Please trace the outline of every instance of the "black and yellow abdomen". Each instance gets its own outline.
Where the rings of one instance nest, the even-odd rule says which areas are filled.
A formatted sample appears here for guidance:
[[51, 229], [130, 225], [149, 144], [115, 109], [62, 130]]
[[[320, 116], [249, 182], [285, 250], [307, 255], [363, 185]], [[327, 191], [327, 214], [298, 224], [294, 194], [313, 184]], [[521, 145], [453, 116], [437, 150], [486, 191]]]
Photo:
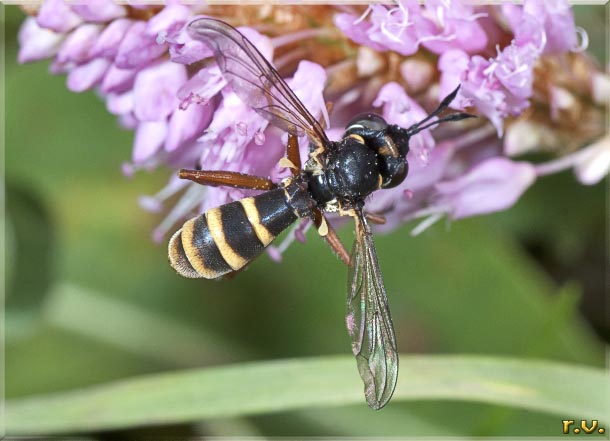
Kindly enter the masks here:
[[181, 229], [174, 234], [169, 243], [169, 257], [171, 266], [184, 277], [214, 279], [242, 268], [261, 253], [272, 241], [277, 236], [297, 219], [293, 209], [287, 204], [284, 189], [278, 188], [253, 197], [247, 198], [214, 208], [186, 222]]

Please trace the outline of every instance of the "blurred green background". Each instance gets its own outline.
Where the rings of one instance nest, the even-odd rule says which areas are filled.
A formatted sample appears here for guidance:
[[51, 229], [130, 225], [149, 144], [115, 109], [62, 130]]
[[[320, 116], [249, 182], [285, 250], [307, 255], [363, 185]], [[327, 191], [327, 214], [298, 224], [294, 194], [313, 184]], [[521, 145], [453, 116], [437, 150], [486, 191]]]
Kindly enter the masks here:
[[[344, 326], [346, 270], [313, 233], [306, 244], [294, 243], [279, 265], [264, 256], [233, 280], [218, 282], [182, 279], [168, 266], [165, 245], [155, 245], [149, 235], [162, 217], [143, 211], [137, 204], [138, 195], [153, 194], [164, 185], [171, 171], [141, 172], [129, 181], [120, 173], [120, 165], [131, 157], [132, 132], [122, 130], [94, 93], [73, 94], [66, 89], [64, 76], [50, 76], [47, 62], [16, 65], [16, 34], [23, 15], [16, 7], [7, 7], [5, 35], [6, 187], [6, 399], [73, 389], [151, 373], [248, 361], [350, 353], [350, 343]], [[606, 182], [589, 188], [579, 185], [570, 173], [542, 179], [508, 212], [436, 226], [415, 238], [409, 236], [413, 224], [375, 239], [388, 293], [401, 354], [489, 354], [562, 361], [604, 367], [605, 342], [610, 338], [606, 291]], [[134, 429], [95, 434], [100, 439], [129, 439], [136, 435], [246, 435], [283, 436], [465, 435], [506, 436], [559, 434], [561, 424], [558, 417], [490, 405], [440, 402], [394, 402], [382, 413], [371, 413], [363, 401], [360, 405], [290, 412], [246, 418], [216, 419], [194, 424], [148, 429]], [[601, 60], [606, 53], [604, 29], [608, 6], [577, 8], [577, 23], [589, 31], [592, 49]], [[351, 243], [351, 228], [340, 231], [346, 243]]]

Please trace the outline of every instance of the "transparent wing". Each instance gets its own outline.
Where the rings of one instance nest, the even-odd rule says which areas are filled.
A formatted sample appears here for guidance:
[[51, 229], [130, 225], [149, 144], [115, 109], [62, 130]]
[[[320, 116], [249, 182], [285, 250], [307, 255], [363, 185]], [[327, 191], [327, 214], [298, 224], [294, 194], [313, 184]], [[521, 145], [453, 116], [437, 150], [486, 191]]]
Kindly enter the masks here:
[[348, 331], [352, 340], [352, 349], [357, 361], [358, 368], [365, 385], [365, 396], [370, 408], [381, 409], [392, 397], [396, 385], [398, 370], [398, 355], [395, 335], [388, 305], [387, 298], [370, 229], [362, 212], [358, 211], [356, 219], [356, 237], [352, 251], [348, 281], [347, 315], [346, 319]]
[[309, 112], [277, 72], [249, 40], [236, 29], [224, 22], [209, 18], [201, 18], [191, 23], [188, 27], [188, 33], [192, 38], [202, 41], [212, 49], [215, 58], [223, 74], [237, 95], [257, 112], [276, 126], [292, 134], [300, 136], [305, 133], [317, 144], [328, 145], [328, 139], [318, 121]]

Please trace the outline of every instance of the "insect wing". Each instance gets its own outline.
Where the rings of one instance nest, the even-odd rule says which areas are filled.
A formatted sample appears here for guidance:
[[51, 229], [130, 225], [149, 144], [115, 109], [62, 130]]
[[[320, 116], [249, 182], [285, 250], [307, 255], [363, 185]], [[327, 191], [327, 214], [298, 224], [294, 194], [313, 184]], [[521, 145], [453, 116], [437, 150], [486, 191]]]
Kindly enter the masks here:
[[398, 355], [395, 335], [389, 309], [385, 290], [371, 233], [362, 212], [356, 218], [356, 238], [352, 251], [348, 281], [347, 315], [346, 319], [348, 331], [352, 340], [352, 349], [357, 361], [358, 368], [365, 385], [365, 396], [370, 408], [381, 409], [392, 397], [396, 384], [398, 372]]
[[212, 50], [220, 70], [237, 95], [258, 113], [276, 126], [294, 135], [301, 136], [304, 132], [317, 144], [328, 145], [328, 139], [318, 121], [313, 117], [278, 73], [249, 40], [237, 30], [231, 26], [221, 21], [209, 18], [201, 18], [191, 23], [188, 27], [188, 32], [191, 37], [207, 44]]

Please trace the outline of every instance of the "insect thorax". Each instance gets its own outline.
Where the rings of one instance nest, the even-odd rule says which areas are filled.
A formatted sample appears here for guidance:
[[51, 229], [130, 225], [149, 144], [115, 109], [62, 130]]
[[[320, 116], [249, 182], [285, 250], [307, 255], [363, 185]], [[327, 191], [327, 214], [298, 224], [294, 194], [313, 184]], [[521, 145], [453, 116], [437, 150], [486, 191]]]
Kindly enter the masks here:
[[297, 176], [295, 177], [289, 177], [282, 180], [280, 186], [284, 191], [285, 202], [292, 210], [297, 217], [304, 218], [311, 218], [313, 215], [313, 211], [318, 202], [313, 199], [308, 191], [308, 186], [302, 176]]
[[381, 182], [378, 154], [366, 144], [362, 137], [355, 135], [351, 135], [344, 138], [337, 144], [337, 148], [330, 157], [325, 172], [330, 188], [342, 205], [350, 205], [363, 200], [374, 191], [380, 188]]
[[361, 204], [368, 195], [381, 188], [384, 181], [382, 173], [384, 161], [379, 152], [369, 145], [363, 137], [352, 134], [345, 137], [334, 145], [334, 149], [329, 151], [323, 162], [319, 163], [319, 158], [310, 158], [305, 165], [305, 173], [309, 192], [320, 208], [328, 212], [333, 212], [350, 209]]

